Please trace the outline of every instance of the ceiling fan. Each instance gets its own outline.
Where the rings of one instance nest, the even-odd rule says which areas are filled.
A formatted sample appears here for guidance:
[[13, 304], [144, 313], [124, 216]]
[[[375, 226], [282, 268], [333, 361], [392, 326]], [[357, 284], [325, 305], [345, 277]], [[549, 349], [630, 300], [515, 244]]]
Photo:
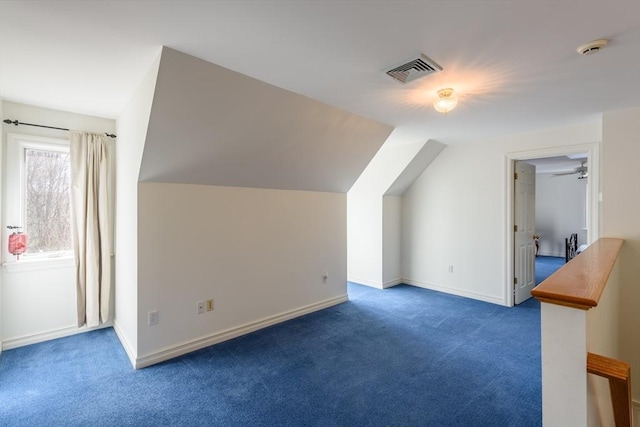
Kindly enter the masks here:
[[567, 175], [578, 174], [578, 179], [583, 179], [588, 177], [588, 167], [584, 165], [588, 162], [585, 160], [586, 161], [582, 161], [580, 166], [576, 167], [571, 171], [556, 173], [553, 174], [553, 176], [560, 176]]

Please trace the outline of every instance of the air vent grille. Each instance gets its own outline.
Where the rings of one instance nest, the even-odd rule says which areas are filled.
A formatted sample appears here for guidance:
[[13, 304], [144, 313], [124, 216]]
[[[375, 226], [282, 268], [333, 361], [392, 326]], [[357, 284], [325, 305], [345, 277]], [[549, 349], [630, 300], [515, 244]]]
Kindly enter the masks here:
[[403, 84], [410, 82], [436, 72], [443, 70], [440, 66], [424, 54], [420, 54], [417, 58], [411, 59], [403, 63], [385, 71], [386, 74], [396, 80]]

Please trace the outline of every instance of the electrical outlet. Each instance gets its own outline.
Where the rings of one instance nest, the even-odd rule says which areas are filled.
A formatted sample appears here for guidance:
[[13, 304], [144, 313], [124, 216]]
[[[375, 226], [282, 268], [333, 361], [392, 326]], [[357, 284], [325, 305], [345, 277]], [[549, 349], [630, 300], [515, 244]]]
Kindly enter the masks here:
[[157, 325], [159, 321], [159, 314], [158, 310], [148, 311], [148, 325], [151, 326]]
[[197, 314], [202, 314], [205, 312], [205, 308], [206, 302], [204, 301], [198, 301], [197, 304]]
[[322, 279], [322, 283], [325, 284], [327, 283], [329, 275], [327, 270], [323, 274]]
[[454, 266], [453, 265], [449, 265], [448, 270], [449, 273], [453, 273], [454, 269]]
[[206, 301], [206, 311], [212, 311], [214, 308], [214, 299], [210, 299]]

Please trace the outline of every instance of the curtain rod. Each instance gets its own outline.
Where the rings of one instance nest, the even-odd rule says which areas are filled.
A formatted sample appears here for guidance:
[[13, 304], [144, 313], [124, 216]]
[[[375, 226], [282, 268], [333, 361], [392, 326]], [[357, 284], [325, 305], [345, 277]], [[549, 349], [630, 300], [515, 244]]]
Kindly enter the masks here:
[[[12, 120], [6, 119], [2, 121], [7, 124], [12, 124], [16, 126], [21, 125], [31, 126], [45, 128], [59, 130], [65, 131], [69, 131], [69, 129], [65, 128], [55, 127], [43, 125], [34, 124], [30, 123], [20, 122], [17, 120]], [[105, 135], [112, 138], [116, 138], [116, 134], [105, 133]]]

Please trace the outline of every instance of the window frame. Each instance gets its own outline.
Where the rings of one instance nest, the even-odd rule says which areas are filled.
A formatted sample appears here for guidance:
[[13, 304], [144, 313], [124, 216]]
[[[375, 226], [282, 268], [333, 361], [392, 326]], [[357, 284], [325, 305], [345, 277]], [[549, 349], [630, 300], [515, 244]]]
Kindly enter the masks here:
[[5, 208], [2, 251], [4, 265], [31, 263], [53, 262], [66, 264], [65, 260], [74, 260], [74, 250], [54, 251], [35, 254], [22, 254], [19, 262], [16, 257], [8, 252], [7, 241], [11, 231], [6, 228], [7, 225], [19, 225], [23, 227], [26, 225], [25, 193], [26, 175], [25, 150], [30, 149], [63, 152], [69, 153], [70, 141], [66, 139], [46, 137], [26, 134], [8, 133], [7, 138], [5, 188], [5, 198], [3, 202]]

